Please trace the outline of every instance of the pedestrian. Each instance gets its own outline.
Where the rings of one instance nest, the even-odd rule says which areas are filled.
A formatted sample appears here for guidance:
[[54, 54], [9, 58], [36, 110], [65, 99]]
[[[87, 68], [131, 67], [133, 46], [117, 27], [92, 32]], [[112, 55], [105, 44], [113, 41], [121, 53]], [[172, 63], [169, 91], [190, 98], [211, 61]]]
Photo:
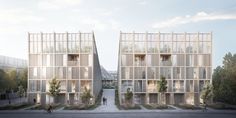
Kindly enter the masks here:
[[35, 105], [36, 103], [36, 99], [34, 97], [33, 101]]
[[206, 112], [207, 108], [206, 107], [206, 102], [204, 100], [203, 104], [203, 108], [204, 106], [203, 111], [204, 112]]
[[105, 105], [105, 98], [103, 96], [103, 105]]

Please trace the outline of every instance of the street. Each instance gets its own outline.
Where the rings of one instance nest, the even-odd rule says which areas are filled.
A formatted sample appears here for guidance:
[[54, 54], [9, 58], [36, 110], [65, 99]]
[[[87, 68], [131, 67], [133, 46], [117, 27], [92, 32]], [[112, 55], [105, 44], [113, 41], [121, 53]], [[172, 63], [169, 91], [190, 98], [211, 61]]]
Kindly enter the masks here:
[[236, 112], [226, 112], [228, 113], [220, 112], [211, 112], [207, 113], [199, 112], [112, 112], [90, 113], [66, 112], [55, 112], [51, 114], [48, 114], [44, 112], [15, 112], [17, 113], [11, 112], [0, 112], [0, 118], [235, 118], [236, 114]]

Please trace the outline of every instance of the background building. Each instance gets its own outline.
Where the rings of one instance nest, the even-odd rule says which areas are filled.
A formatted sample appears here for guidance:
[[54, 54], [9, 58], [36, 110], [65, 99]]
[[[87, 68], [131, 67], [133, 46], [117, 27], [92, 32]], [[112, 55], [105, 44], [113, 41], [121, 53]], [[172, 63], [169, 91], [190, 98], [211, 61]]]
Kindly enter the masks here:
[[[18, 87], [18, 85], [17, 84], [23, 81], [19, 80], [22, 79], [22, 75], [28, 73], [26, 72], [27, 66], [27, 62], [26, 60], [12, 57], [4, 56], [0, 55], [0, 69], [6, 73], [10, 75], [11, 75], [12, 72], [12, 76], [10, 76], [10, 78], [7, 78], [3, 77], [2, 73], [1, 74], [2, 77], [0, 77], [0, 99], [11, 99], [18, 98], [18, 96], [14, 90], [16, 89], [13, 89]], [[11, 77], [12, 81], [10, 86], [9, 84], [11, 83], [5, 83], [7, 82], [3, 79], [7, 79], [9, 80]], [[26, 80], [25, 83], [23, 87], [26, 87]], [[13, 74], [14, 73], [16, 74]], [[7, 86], [4, 86], [5, 85]], [[14, 85], [16, 86], [13, 86]], [[9, 90], [10, 89], [12, 90]], [[7, 91], [9, 92], [6, 92]]]
[[128, 87], [133, 91], [134, 95], [133, 99], [135, 104], [152, 103], [159, 103], [160, 97], [157, 88], [157, 81], [159, 81], [161, 76], [165, 77], [168, 83], [167, 82], [166, 104], [179, 104], [183, 103], [190, 104], [199, 104], [200, 100], [199, 94], [203, 87], [206, 82], [211, 82], [212, 68], [212, 33], [122, 33], [121, 31], [120, 36], [119, 47], [118, 82], [120, 102], [124, 104], [124, 92], [125, 94]]
[[[33, 102], [34, 98], [39, 103], [46, 104], [44, 103], [49, 103], [50, 96], [46, 93], [49, 91], [49, 81], [54, 77], [61, 81], [61, 92], [59, 96], [57, 96], [54, 102], [67, 103], [74, 104], [80, 102], [80, 94], [84, 91], [85, 87], [91, 90], [92, 95], [96, 98], [100, 91], [102, 86], [101, 79], [102, 78], [95, 40], [93, 33], [28, 33], [29, 49], [29, 62], [28, 93], [28, 98], [29, 102]], [[94, 99], [91, 100], [94, 102]]]
[[117, 71], [108, 71], [113, 77], [113, 82], [115, 87], [117, 87]]
[[18, 72], [22, 70], [23, 69], [27, 68], [27, 62], [26, 60], [12, 57], [4, 56], [0, 55], [0, 69], [7, 71], [10, 70], [16, 70]]
[[113, 73], [111, 73], [105, 69], [105, 68], [101, 66], [102, 78], [102, 84], [103, 88], [114, 88], [116, 85], [116, 80], [112, 74]]

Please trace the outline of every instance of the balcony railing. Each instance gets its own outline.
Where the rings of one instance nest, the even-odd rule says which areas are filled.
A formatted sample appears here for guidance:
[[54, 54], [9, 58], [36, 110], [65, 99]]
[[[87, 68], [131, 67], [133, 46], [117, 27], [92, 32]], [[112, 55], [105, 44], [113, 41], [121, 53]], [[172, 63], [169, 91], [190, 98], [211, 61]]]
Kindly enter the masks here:
[[179, 87], [181, 88], [173, 88], [173, 91], [176, 92], [184, 92], [184, 87]]
[[160, 65], [163, 66], [171, 66], [172, 64], [173, 63], [169, 60], [167, 61], [161, 61]]
[[68, 66], [79, 66], [79, 62], [77, 61], [68, 61]]

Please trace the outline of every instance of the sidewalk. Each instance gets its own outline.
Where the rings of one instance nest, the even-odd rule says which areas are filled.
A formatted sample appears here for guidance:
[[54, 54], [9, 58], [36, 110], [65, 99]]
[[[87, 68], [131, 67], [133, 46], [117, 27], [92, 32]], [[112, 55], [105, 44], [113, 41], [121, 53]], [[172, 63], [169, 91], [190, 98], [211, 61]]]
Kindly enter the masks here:
[[115, 104], [115, 97], [114, 99], [115, 94], [115, 90], [113, 89], [103, 89], [103, 94], [102, 99], [103, 97], [107, 98], [107, 105], [103, 105], [102, 101], [101, 100], [101, 105], [97, 108], [92, 111], [99, 112], [117, 112], [118, 110]]

